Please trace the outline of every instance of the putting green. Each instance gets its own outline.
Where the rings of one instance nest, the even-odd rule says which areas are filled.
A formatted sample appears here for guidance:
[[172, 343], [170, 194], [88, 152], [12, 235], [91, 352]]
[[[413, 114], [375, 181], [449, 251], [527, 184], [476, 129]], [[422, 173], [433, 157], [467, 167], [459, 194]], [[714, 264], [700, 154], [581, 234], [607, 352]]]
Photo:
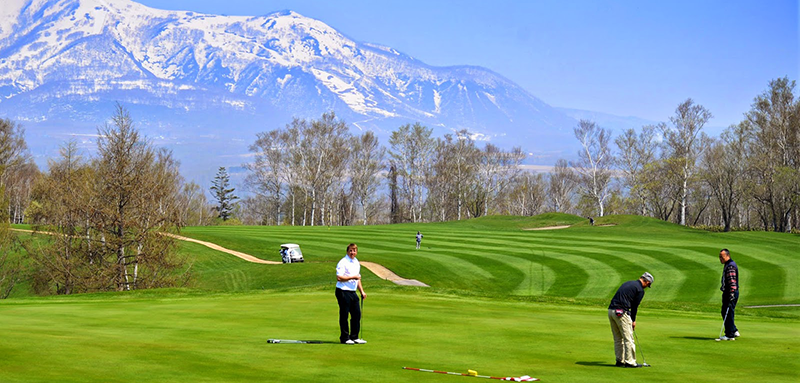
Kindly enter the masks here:
[[[640, 380], [670, 382], [703, 381], [796, 382], [800, 368], [800, 327], [797, 320], [743, 316], [736, 320], [743, 336], [735, 342], [715, 342], [721, 321], [718, 315], [647, 308], [646, 301], [641, 309], [637, 333], [645, 358], [654, 367], [643, 369], [611, 368], [614, 356], [605, 307], [489, 300], [402, 290], [390, 287], [370, 289], [364, 308], [364, 337], [369, 344], [353, 346], [337, 345], [337, 308], [332, 288], [319, 291], [201, 295], [184, 289], [125, 294], [114, 293], [43, 299], [14, 299], [0, 302], [0, 317], [4, 330], [0, 342], [0, 378], [1, 382], [129, 382], [133, 381], [194, 382], [278, 381], [283, 382], [458, 382], [470, 378], [401, 370], [404, 366], [462, 372], [472, 369], [487, 375], [529, 375], [551, 382], [611, 382]], [[268, 338], [325, 340], [325, 344], [267, 344]]]

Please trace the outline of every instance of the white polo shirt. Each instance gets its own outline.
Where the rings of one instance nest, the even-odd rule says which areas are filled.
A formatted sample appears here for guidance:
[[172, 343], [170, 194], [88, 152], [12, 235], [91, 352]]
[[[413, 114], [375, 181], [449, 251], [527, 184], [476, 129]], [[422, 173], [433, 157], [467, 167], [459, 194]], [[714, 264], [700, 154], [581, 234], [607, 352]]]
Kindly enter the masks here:
[[[357, 258], [352, 259], [347, 255], [338, 262], [336, 269], [337, 276], [347, 277], [352, 276], [360, 275], [360, 264]], [[337, 288], [348, 291], [357, 291], [358, 281], [357, 279], [352, 279], [344, 282], [337, 280], [336, 286]]]

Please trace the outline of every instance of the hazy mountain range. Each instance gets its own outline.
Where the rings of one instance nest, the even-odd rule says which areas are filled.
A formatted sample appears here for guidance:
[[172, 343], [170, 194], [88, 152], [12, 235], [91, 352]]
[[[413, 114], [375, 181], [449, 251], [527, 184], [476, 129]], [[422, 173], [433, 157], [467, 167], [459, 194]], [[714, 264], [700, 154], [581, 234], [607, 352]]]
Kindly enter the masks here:
[[[286, 10], [263, 16], [223, 16], [148, 8], [130, 0], [4, 0], [0, 8], [0, 116], [24, 124], [29, 145], [40, 164], [57, 155], [58, 146], [71, 137], [93, 150], [95, 130], [110, 117], [115, 101], [128, 108], [138, 127], [157, 145], [171, 148], [182, 163], [184, 174], [201, 182], [212, 177], [218, 166], [236, 166], [246, 162], [247, 146], [255, 140], [255, 133], [286, 125], [294, 117], [315, 118], [332, 109], [357, 131], [366, 129], [375, 130], [385, 143], [389, 133], [402, 124], [419, 122], [434, 129], [436, 136], [467, 128], [476, 139], [505, 147], [520, 146], [531, 155], [528, 162], [546, 164], [574, 155], [576, 143], [571, 131], [583, 111], [553, 108], [510, 81], [485, 68], [467, 66], [433, 67], [389, 47], [355, 41], [322, 22]], [[637, 127], [645, 120], [622, 118]], [[620, 128], [620, 122], [606, 116], [606, 120]]]

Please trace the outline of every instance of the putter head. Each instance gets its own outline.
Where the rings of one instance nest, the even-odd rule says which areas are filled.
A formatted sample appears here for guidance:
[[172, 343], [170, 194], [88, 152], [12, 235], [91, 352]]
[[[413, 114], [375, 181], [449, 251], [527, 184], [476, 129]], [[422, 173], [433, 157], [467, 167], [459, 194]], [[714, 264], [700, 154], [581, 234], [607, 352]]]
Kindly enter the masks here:
[[646, 363], [643, 363], [642, 366], [645, 367], [650, 367], [652, 366]]

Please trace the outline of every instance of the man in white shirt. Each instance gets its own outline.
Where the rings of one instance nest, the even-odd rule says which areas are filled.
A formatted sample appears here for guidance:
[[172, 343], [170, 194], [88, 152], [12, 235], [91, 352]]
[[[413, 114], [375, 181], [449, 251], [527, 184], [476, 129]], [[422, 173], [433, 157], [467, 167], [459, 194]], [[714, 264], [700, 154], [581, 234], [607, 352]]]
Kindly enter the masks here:
[[[347, 255], [338, 262], [336, 269], [336, 274], [337, 280], [335, 293], [339, 307], [340, 342], [344, 344], [364, 344], [368, 342], [358, 337], [360, 329], [361, 310], [356, 292], [356, 288], [361, 294], [362, 299], [366, 298], [366, 294], [361, 283], [360, 264], [356, 257], [358, 249], [356, 244], [352, 243], [347, 246]], [[348, 313], [351, 319], [349, 328], [348, 329]]]

